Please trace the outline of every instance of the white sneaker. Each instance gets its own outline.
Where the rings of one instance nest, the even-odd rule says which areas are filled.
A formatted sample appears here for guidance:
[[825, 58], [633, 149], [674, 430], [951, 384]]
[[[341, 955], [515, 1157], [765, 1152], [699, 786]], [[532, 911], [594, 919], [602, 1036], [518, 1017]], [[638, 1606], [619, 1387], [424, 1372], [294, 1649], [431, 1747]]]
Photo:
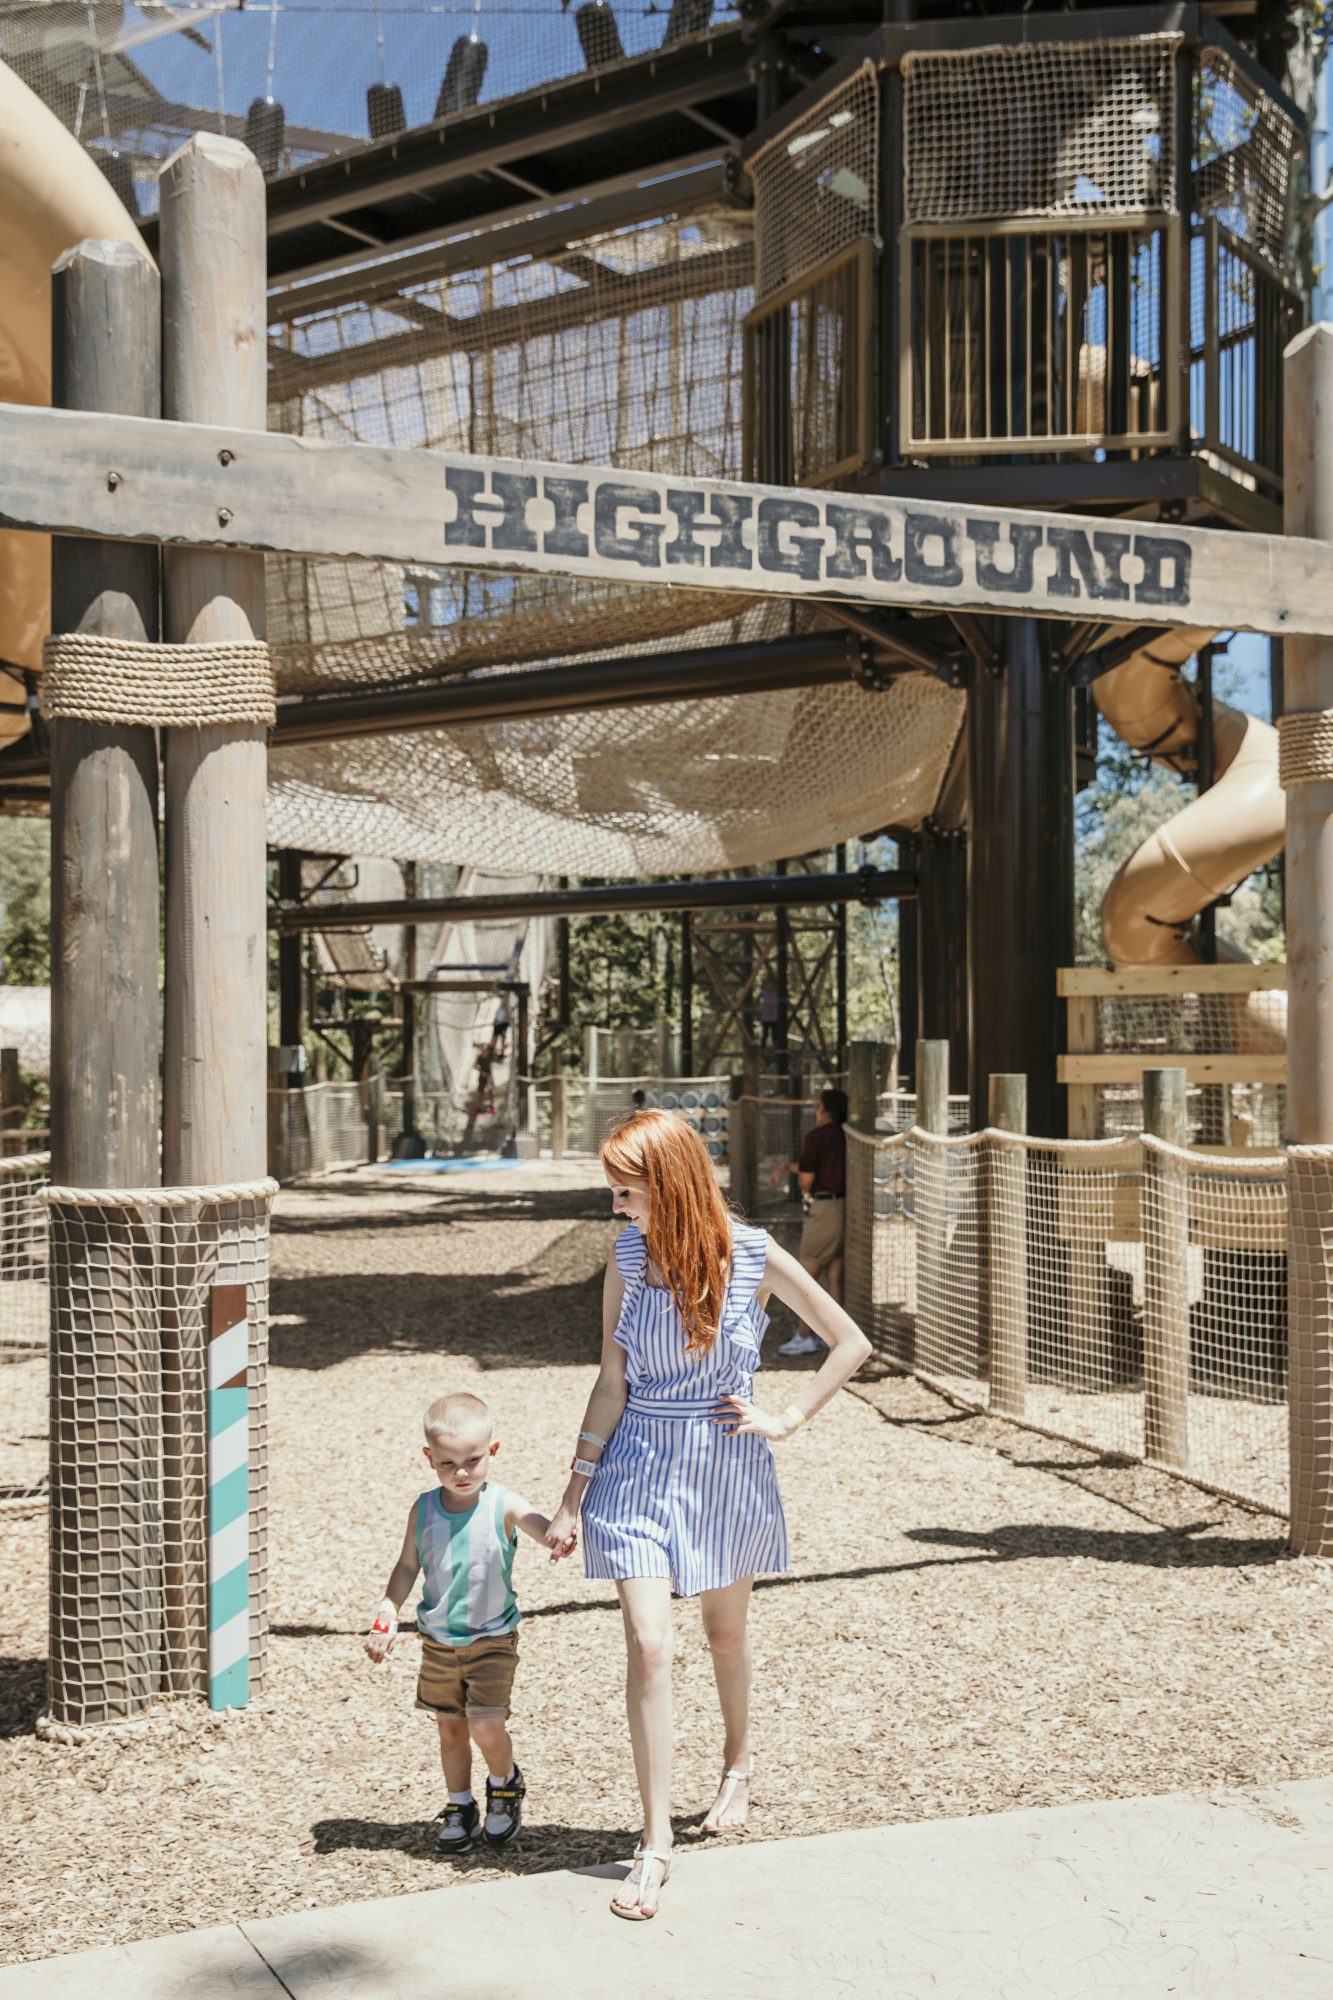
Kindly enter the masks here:
[[805, 1332], [798, 1332], [778, 1347], [777, 1352], [783, 1356], [798, 1356], [812, 1354], [822, 1351], [825, 1344], [812, 1334]]

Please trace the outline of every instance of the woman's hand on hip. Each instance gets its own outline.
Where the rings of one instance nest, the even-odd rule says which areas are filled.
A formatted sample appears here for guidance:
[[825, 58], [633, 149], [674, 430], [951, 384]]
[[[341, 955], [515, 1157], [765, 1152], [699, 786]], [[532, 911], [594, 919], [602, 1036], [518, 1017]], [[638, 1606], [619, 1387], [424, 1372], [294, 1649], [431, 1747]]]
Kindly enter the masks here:
[[713, 1419], [714, 1424], [722, 1428], [727, 1435], [757, 1435], [776, 1441], [784, 1439], [791, 1433], [784, 1417], [773, 1415], [761, 1409], [751, 1399], [735, 1394], [728, 1394], [720, 1397]]
[[562, 1505], [550, 1522], [546, 1531], [545, 1540], [551, 1552], [550, 1560], [553, 1564], [573, 1553], [577, 1543], [577, 1516], [567, 1507]]

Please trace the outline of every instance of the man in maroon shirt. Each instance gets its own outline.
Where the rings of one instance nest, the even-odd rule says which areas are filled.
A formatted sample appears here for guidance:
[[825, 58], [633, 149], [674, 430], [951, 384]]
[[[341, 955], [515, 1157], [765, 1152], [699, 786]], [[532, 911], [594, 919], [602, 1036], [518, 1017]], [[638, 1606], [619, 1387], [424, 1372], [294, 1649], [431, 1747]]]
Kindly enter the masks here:
[[[804, 1137], [798, 1162], [783, 1162], [769, 1175], [769, 1185], [775, 1187], [785, 1177], [795, 1173], [807, 1208], [798, 1254], [803, 1267], [821, 1283], [840, 1304], [842, 1296], [846, 1142], [843, 1128], [848, 1112], [848, 1099], [844, 1091], [832, 1087], [821, 1092], [816, 1101], [814, 1126]], [[819, 1353], [825, 1344], [807, 1328], [801, 1325], [796, 1333], [777, 1349], [782, 1356]]]

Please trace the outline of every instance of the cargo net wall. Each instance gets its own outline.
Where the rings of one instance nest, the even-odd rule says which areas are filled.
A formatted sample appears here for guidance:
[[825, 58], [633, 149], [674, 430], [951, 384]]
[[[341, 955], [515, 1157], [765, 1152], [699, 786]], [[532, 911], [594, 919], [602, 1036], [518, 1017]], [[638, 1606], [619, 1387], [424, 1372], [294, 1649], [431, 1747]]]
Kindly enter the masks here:
[[[915, 824], [932, 809], [962, 715], [963, 696], [926, 676], [901, 678], [884, 694], [841, 684], [275, 749], [270, 760], [268, 836], [276, 846], [466, 863], [488, 870], [626, 876], [723, 869], [820, 849], [869, 825]], [[743, 321], [754, 297], [750, 218], [721, 209], [589, 237], [545, 258], [520, 258], [402, 286], [367, 275], [360, 300], [277, 322], [270, 331], [271, 429], [313, 437], [725, 478], [742, 476]], [[835, 625], [824, 612], [717, 592], [379, 563], [274, 560], [268, 568], [269, 624], [281, 697], [448, 680], [531, 666], [766, 642]], [[830, 762], [840, 770], [836, 793], [823, 780]]]
[[1283, 1155], [1240, 1162], [1178, 1151], [1149, 1140], [1056, 1143], [992, 1132], [944, 1139], [917, 1131], [874, 1140], [848, 1130], [846, 1306], [886, 1360], [977, 1410], [1019, 1421], [1095, 1451], [1150, 1462], [1267, 1511], [1285, 1513], [1288, 1504], [1286, 1231], [1288, 1163]]
[[1176, 212], [1175, 59], [1179, 36], [1158, 35], [1075, 44], [1039, 44], [948, 54], [911, 55], [904, 59], [904, 220], [906, 224], [995, 221], [1021, 217], [1084, 216]]
[[1195, 82], [1194, 118], [1193, 207], [1197, 218], [1213, 218], [1245, 245], [1260, 254], [1277, 273], [1285, 271], [1292, 179], [1301, 150], [1300, 133], [1287, 115], [1222, 52], [1207, 47], [1201, 51]]
[[[1094, 1123], [1082, 1128], [1104, 1137], [1136, 1135], [1142, 1127], [1142, 1083], [1130, 1074], [1143, 1066], [1170, 1066], [1182, 1057], [1220, 1057], [1243, 1068], [1251, 1061], [1255, 1080], [1192, 1081], [1187, 1092], [1187, 1133], [1191, 1143], [1261, 1148], [1279, 1147], [1285, 1133], [1285, 1069], [1287, 994], [1279, 987], [1241, 993], [1176, 993], [1169, 995], [1100, 995], [1085, 1002], [1092, 1024], [1091, 1048], [1078, 1047], [1077, 1053], [1126, 1057], [1124, 1080], [1080, 1087], [1088, 1094]], [[1255, 968], [1254, 977], [1285, 977], [1285, 969]]]
[[[751, 299], [753, 256], [748, 217], [721, 211], [634, 227], [572, 243], [549, 259], [522, 257], [403, 286], [400, 291], [291, 318], [271, 330], [270, 428], [309, 437], [706, 477], [740, 476], [740, 326]], [[673, 636], [744, 610], [749, 600], [705, 592], [473, 570], [272, 558], [269, 564], [269, 633], [283, 695], [526, 663]]]
[[53, 5], [47, 0], [8, 0], [0, 16], [0, 55], [88, 148], [133, 214], [153, 214], [158, 208], [157, 175], [163, 161], [196, 131], [220, 132], [251, 145], [267, 174], [289, 171], [429, 123], [590, 70], [598, 71], [734, 24], [739, 10], [729, 0], [670, 0], [670, 5], [581, 4], [569, 9], [496, 0], [427, 4], [423, 1], [291, 0], [247, 7], [217, 0], [174, 0], [170, 8], [141, 7], [129, 20], [122, 5]]
[[880, 102], [878, 78], [874, 66], [867, 62], [853, 77], [762, 148], [749, 161], [754, 197], [756, 295], [762, 301], [780, 292], [865, 237], [879, 243], [879, 148]]
[[[725, 1075], [673, 1077], [646, 1075], [586, 1080], [576, 1075], [537, 1085], [533, 1093], [536, 1112], [536, 1149], [542, 1154], [595, 1157], [606, 1138], [625, 1119], [641, 1108], [660, 1108], [674, 1113], [700, 1135], [712, 1160], [720, 1165], [727, 1160], [730, 1080]], [[635, 1105], [633, 1093], [642, 1090], [645, 1105]], [[561, 1114], [564, 1122], [562, 1135], [558, 1129]]]
[[159, 1696], [208, 1697], [210, 1666], [210, 1477], [223, 1477], [209, 1450], [209, 1350], [213, 1287], [243, 1287], [247, 1330], [245, 1368], [248, 1414], [242, 1461], [248, 1468], [246, 1530], [233, 1554], [248, 1562], [249, 1676], [252, 1693], [262, 1684], [266, 1644], [268, 1222], [273, 1183], [234, 1188], [119, 1192], [48, 1189], [51, 1287], [50, 1645], [47, 1734], [133, 1717]]
[[0, 1159], [0, 1508], [27, 1508], [46, 1504], [49, 1443], [49, 1400], [47, 1246], [47, 1212], [41, 1197], [49, 1172], [49, 1153]]

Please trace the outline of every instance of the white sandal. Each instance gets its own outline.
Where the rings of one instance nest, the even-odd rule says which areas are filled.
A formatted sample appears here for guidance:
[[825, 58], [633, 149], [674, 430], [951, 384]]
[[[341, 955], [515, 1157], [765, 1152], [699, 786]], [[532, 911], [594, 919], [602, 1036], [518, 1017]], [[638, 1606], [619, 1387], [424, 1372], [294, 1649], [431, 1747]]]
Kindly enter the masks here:
[[[662, 1868], [661, 1879], [657, 1886], [658, 1895], [669, 1879], [672, 1860], [670, 1851], [665, 1852], [640, 1845], [636, 1849], [632, 1858], [634, 1863], [657, 1862]], [[646, 1912], [641, 1906], [641, 1902], [631, 1905], [622, 1904], [613, 1897], [610, 1904], [611, 1913], [627, 1920], [636, 1921], [650, 1921], [657, 1913], [658, 1903]], [[643, 1870], [641, 1866], [638, 1887], [641, 1898], [643, 1891]]]
[[714, 1807], [701, 1824], [701, 1832], [710, 1836], [746, 1832], [748, 1823], [748, 1801], [746, 1822], [723, 1826], [720, 1822], [732, 1805], [739, 1782], [745, 1782], [749, 1786], [752, 1780], [754, 1767], [752, 1758], [749, 1770], [743, 1771], [728, 1768], [724, 1770], [722, 1787]]

